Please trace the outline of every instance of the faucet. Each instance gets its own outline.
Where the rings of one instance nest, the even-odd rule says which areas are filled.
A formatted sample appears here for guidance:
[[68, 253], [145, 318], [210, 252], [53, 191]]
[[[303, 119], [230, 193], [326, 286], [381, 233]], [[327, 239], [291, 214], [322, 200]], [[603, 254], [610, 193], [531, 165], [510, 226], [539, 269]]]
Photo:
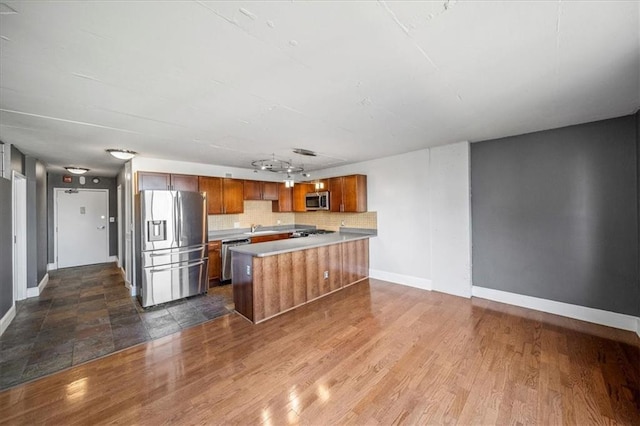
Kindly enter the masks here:
[[253, 225], [252, 223], [251, 228], [251, 233], [255, 233], [258, 228], [262, 226], [259, 224]]

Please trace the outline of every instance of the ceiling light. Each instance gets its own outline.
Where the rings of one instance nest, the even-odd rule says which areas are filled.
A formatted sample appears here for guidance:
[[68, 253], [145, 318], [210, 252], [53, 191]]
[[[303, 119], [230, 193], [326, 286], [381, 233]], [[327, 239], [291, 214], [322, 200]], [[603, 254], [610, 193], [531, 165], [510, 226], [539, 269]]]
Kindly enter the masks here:
[[90, 169], [86, 168], [71, 166], [66, 166], [68, 167], [64, 167], [67, 171], [73, 174], [81, 175], [89, 171], [89, 170]]
[[304, 169], [303, 165], [295, 165], [290, 161], [276, 159], [273, 153], [271, 159], [265, 159], [255, 160], [250, 163], [255, 168], [260, 168], [260, 170], [264, 170], [277, 173], [283, 173], [292, 174], [303, 173]]
[[294, 153], [306, 156], [317, 156], [317, 154], [313, 151], [301, 148], [294, 148], [293, 151]]
[[137, 152], [129, 150], [123, 149], [107, 149], [106, 151], [112, 155], [114, 157], [123, 160], [128, 160], [132, 158], [136, 155], [137, 155]]

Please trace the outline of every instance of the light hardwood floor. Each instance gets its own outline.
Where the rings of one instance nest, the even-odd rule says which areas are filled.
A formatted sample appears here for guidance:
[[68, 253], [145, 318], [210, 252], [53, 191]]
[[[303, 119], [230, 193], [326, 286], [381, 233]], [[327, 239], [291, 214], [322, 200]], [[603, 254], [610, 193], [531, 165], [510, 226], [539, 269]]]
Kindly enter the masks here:
[[0, 423], [15, 424], [157, 424], [161, 423], [248, 424], [441, 424], [590, 424], [599, 423], [640, 424], [640, 347], [636, 334], [478, 299], [469, 300], [370, 279], [256, 326], [234, 314], [155, 340], [0, 393]]

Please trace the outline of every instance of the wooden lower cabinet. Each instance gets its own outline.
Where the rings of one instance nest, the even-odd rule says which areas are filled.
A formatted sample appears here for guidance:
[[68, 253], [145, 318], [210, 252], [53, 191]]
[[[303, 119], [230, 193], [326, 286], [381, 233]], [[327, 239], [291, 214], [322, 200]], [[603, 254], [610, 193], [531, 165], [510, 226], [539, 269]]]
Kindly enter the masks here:
[[288, 239], [289, 237], [289, 233], [283, 233], [279, 234], [262, 235], [251, 237], [251, 242], [252, 244], [257, 243], [274, 241], [284, 239]]
[[363, 239], [264, 257], [254, 257], [248, 254], [234, 253], [232, 266], [233, 270], [233, 292], [236, 311], [255, 323], [258, 323], [359, 281], [368, 277], [369, 254], [368, 239]]
[[209, 241], [208, 246], [208, 269], [209, 285], [212, 286], [218, 285], [220, 283], [221, 275], [221, 241]]

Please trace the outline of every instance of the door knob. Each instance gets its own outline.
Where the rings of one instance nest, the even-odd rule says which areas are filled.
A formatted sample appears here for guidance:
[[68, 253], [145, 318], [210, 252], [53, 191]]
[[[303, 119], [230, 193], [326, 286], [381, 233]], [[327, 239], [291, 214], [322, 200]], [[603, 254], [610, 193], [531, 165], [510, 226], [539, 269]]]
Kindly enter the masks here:
[[103, 224], [102, 226], [98, 226], [97, 229], [105, 229], [105, 227]]

